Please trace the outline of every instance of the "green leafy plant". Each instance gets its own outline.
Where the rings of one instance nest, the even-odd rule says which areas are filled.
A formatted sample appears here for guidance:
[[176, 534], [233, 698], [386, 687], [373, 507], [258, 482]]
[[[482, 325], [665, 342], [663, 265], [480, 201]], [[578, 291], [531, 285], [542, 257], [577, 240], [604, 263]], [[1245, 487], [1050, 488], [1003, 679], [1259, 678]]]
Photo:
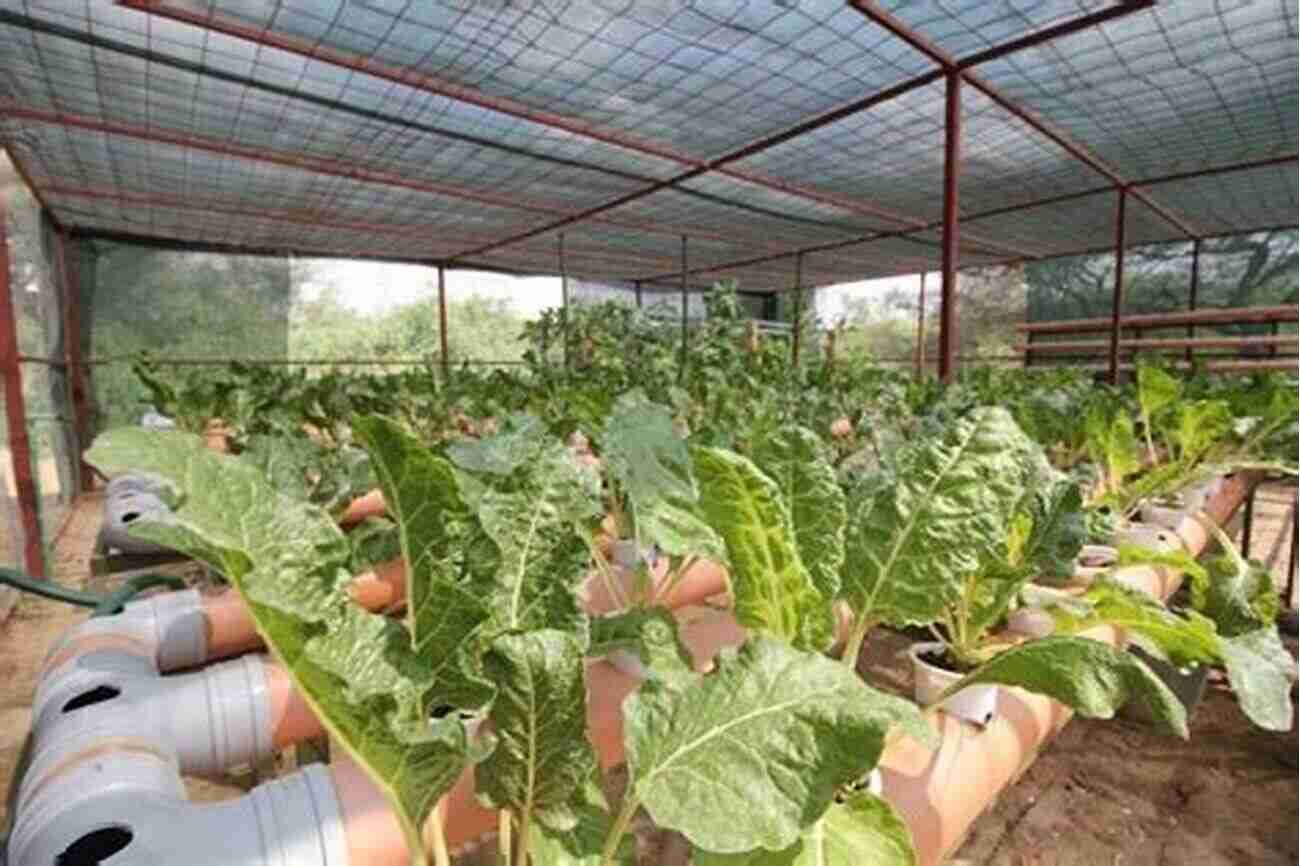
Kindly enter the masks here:
[[[690, 672], [662, 614], [649, 609], [595, 629], [576, 603], [576, 588], [590, 566], [590, 533], [601, 513], [598, 477], [526, 415], [505, 419], [497, 435], [432, 451], [390, 420], [363, 417], [354, 425], [374, 464], [407, 566], [408, 595], [401, 621], [355, 608], [345, 592], [354, 551], [322, 509], [277, 493], [260, 471], [239, 459], [210, 452], [189, 435], [125, 429], [101, 436], [87, 457], [104, 472], [143, 471], [167, 480], [175, 517], [132, 529], [214, 564], [242, 594], [264, 639], [330, 731], [390, 799], [417, 863], [427, 862], [418, 830], [461, 772], [472, 765], [481, 797], [508, 815], [514, 862], [624, 863], [629, 855], [624, 840], [633, 812], [642, 806], [663, 826], [684, 832], [701, 851], [730, 855], [790, 851], [830, 837], [902, 847], [907, 833], [882, 804], [850, 792], [877, 761], [891, 726], [901, 725], [923, 740], [930, 731], [913, 705], [870, 689], [847, 667], [773, 636], [793, 622], [780, 615], [737, 651], [725, 653], [710, 676]], [[653, 675], [623, 707], [630, 782], [620, 810], [612, 816], [590, 789], [595, 760], [586, 739], [583, 659], [594, 645], [626, 642], [644, 648]], [[701, 480], [703, 512], [735, 472], [731, 460], [715, 454], [719, 482]], [[471, 738], [454, 709], [482, 716], [487, 731]], [[434, 834], [433, 856], [444, 859], [445, 848]], [[747, 789], [743, 810], [734, 798]]]

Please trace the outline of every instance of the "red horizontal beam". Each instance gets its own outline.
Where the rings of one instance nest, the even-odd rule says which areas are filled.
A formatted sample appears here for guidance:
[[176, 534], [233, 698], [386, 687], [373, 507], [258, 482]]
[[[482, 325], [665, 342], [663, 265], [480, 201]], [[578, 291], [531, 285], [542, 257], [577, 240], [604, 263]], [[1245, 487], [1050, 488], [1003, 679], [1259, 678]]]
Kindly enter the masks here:
[[[365, 168], [328, 159], [275, 151], [263, 148], [250, 148], [180, 132], [153, 127], [145, 128], [68, 113], [43, 111], [10, 104], [0, 106], [0, 115], [53, 125], [66, 126], [161, 143], [326, 175], [431, 194], [460, 201], [467, 201], [549, 217], [564, 209], [556, 205], [531, 202], [512, 196], [499, 196], [416, 180], [402, 175]], [[692, 225], [684, 229], [697, 238], [773, 251], [783, 251], [789, 248], [756, 240], [719, 234]], [[596, 222], [614, 227], [673, 237], [679, 236], [682, 227], [668, 229], [661, 225], [635, 220], [604, 218]]]
[[[466, 87], [411, 70], [393, 67], [365, 57], [309, 43], [294, 37], [177, 7], [166, 0], [117, 0], [122, 5], [337, 65], [427, 92], [460, 101], [689, 167], [688, 171], [584, 211], [568, 215], [536, 229], [514, 235], [491, 245], [465, 251], [457, 257], [480, 255], [498, 247], [539, 236], [594, 217], [644, 197], [711, 172], [860, 215], [884, 219], [899, 225], [919, 225], [919, 220], [869, 204], [793, 185], [754, 173], [726, 167], [735, 162], [758, 153], [937, 80], [940, 75], [930, 72], [821, 114], [714, 159], [701, 161], [659, 145], [642, 141], [574, 119], [535, 109], [509, 99], [490, 96]], [[1000, 247], [1030, 259], [1035, 257], [1031, 252]], [[990, 248], [1000, 246], [991, 241], [983, 242]]]
[[[46, 188], [50, 196], [62, 196], [111, 201], [116, 203], [157, 207], [200, 213], [216, 213], [245, 218], [263, 219], [287, 224], [338, 229], [343, 231], [368, 232], [427, 241], [430, 235], [430, 227], [422, 225], [323, 220], [311, 214], [288, 211], [265, 211], [245, 208], [219, 201], [182, 198], [158, 194], [137, 193], [53, 185]], [[641, 261], [659, 266], [673, 260], [667, 256], [656, 256], [615, 248], [593, 246], [589, 244], [570, 244], [570, 253], [579, 258], [614, 261], [622, 263]], [[469, 237], [450, 235], [439, 229], [438, 236], [458, 242], [469, 242]], [[431, 251], [431, 259], [436, 260]]]
[[1130, 188], [1144, 187], [1229, 173], [1297, 162], [1298, 155], [1295, 151], [1282, 155], [1232, 164], [1224, 164], [1196, 170], [1191, 170], [1147, 179], [1130, 184]]
[[[1041, 117], [1007, 97], [953, 56], [929, 39], [918, 33], [873, 0], [850, 0], [850, 5], [869, 19], [946, 69], [956, 69], [964, 80], [1006, 111], [1062, 148], [1067, 154], [1101, 174], [1117, 188], [1128, 190], [1134, 197], [1190, 238], [1196, 238], [1202, 233], [1184, 219], [1159, 203], [1125, 179], [1114, 168]], [[1150, 4], [1128, 3], [1115, 7], [1115, 14], [1129, 14], [1147, 8]], [[1085, 26], [1097, 26], [1095, 21]]]

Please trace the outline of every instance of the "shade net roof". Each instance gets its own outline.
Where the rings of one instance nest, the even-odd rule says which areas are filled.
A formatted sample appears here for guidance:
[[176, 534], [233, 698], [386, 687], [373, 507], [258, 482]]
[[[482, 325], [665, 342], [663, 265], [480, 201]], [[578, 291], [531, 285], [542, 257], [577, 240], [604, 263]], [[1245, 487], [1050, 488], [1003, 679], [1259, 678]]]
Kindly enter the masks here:
[[533, 273], [561, 270], [589, 279], [664, 282], [687, 268], [692, 286], [731, 276], [748, 289], [775, 290], [934, 269], [940, 261], [945, 125], [944, 57], [979, 76], [962, 87], [961, 265], [1026, 260], [1114, 247], [1117, 187], [1130, 188], [1126, 242], [1140, 244], [1295, 225], [1297, 209], [1297, 0], [1197, 0], [1120, 4], [1083, 0], [932, 0], [762, 2], [405, 0], [0, 0], [0, 138], [59, 224], [79, 232], [255, 250], [380, 257]]

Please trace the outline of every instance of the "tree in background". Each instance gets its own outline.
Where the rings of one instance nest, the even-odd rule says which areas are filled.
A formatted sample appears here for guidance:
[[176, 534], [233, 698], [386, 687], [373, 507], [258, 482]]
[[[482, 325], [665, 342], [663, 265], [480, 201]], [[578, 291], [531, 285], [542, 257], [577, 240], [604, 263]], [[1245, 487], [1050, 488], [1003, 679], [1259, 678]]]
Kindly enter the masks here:
[[[1297, 303], [1297, 232], [1293, 229], [1202, 241], [1197, 306], [1228, 308]], [[1052, 259], [1025, 265], [1030, 321], [1047, 321], [1110, 316], [1114, 283], [1114, 258], [1110, 254]], [[1192, 250], [1190, 242], [1133, 248], [1125, 253], [1125, 313], [1175, 312], [1188, 309]], [[1245, 333], [1247, 325], [1224, 330]]]

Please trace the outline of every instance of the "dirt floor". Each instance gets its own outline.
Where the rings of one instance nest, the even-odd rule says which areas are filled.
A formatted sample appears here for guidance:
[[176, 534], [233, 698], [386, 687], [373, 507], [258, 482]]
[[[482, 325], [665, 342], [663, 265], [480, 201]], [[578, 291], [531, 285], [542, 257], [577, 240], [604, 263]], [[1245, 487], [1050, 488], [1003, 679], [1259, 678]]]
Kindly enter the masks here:
[[[1251, 728], [1223, 683], [1215, 682], [1191, 719], [1192, 736], [1189, 742], [1154, 735], [1138, 724], [1120, 719], [1102, 722], [1076, 719], [1044, 751], [1027, 773], [977, 822], [952, 862], [966, 866], [1132, 866], [1197, 864], [1201, 866], [1266, 866], [1297, 863], [1297, 733], [1273, 734]], [[85, 611], [24, 595], [0, 633], [0, 785], [7, 787], [30, 722], [30, 703], [44, 655], [58, 635], [85, 617]], [[106, 590], [122, 578], [89, 577], [88, 561], [102, 514], [102, 500], [92, 496], [80, 500], [54, 555], [57, 579], [69, 585]], [[1265, 560], [1272, 551], [1279, 584], [1285, 579], [1290, 528], [1286, 521], [1291, 496], [1284, 488], [1261, 490], [1252, 555]], [[872, 642], [868, 660], [872, 684], [899, 692], [911, 688], [899, 657], [907, 642], [900, 636], [884, 635]], [[680, 837], [640, 827], [638, 846], [642, 866], [686, 866], [689, 852]], [[217, 800], [240, 795], [253, 780], [247, 775], [214, 781], [186, 780], [193, 800]], [[462, 864], [494, 862], [485, 849]], [[0, 801], [0, 826], [6, 821]]]

